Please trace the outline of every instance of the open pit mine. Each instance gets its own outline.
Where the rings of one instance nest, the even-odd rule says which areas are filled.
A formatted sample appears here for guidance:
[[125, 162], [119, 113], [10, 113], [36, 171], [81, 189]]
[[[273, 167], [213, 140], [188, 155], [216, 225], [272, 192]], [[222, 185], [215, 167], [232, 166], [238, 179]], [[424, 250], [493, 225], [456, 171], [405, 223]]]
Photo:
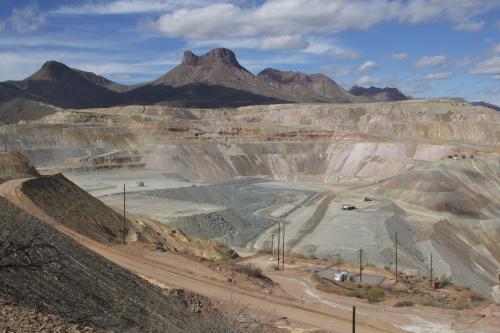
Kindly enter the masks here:
[[[274, 263], [279, 231], [286, 256], [309, 262], [309, 273], [324, 259], [339, 258], [337, 264], [365, 266], [384, 271], [388, 280], [396, 269], [403, 276], [431, 276], [437, 281], [441, 276], [491, 302], [499, 302], [500, 234], [500, 113], [485, 106], [475, 106], [458, 99], [375, 101], [338, 90], [331, 96], [322, 96], [307, 103], [291, 103], [273, 71], [251, 79], [260, 84], [265, 76], [271, 86], [264, 105], [210, 107], [163, 104], [131, 103], [140, 93], [118, 91], [124, 103], [112, 101], [103, 106], [48, 105], [48, 96], [23, 103], [20, 115], [2, 113], [0, 132], [0, 180], [0, 203], [7, 222], [9, 209], [37, 227], [29, 232], [70, 251], [63, 253], [62, 266], [68, 278], [84, 269], [80, 286], [95, 280], [98, 293], [89, 300], [90, 287], [51, 295], [47, 301], [38, 288], [55, 287], [38, 269], [35, 277], [23, 272], [26, 282], [11, 301], [59, 315], [64, 320], [103, 329], [155, 331], [141, 321], [135, 307], [122, 305], [118, 295], [133, 290], [133, 297], [148, 305], [140, 309], [149, 318], [166, 306], [160, 287], [183, 282], [173, 275], [161, 281], [161, 253], [176, 253], [216, 262], [261, 258], [266, 266]], [[474, 331], [493, 332], [497, 326], [488, 322], [458, 322], [456, 313], [424, 314], [423, 307], [403, 314], [365, 306], [362, 332], [437, 332]], [[312, 284], [290, 278], [273, 269], [266, 273], [279, 287], [265, 287], [261, 297], [284, 297], [280, 304], [283, 319], [277, 327], [300, 323], [325, 330], [331, 324], [288, 305], [295, 298], [327, 309], [331, 304], [348, 320], [336, 322], [337, 327], [349, 327], [351, 300], [336, 306], [335, 300], [325, 301]], [[197, 66], [207, 66], [209, 59], [186, 53], [182, 66], [160, 80], [138, 89], [156, 89], [166, 82], [173, 87]], [[211, 266], [210, 292], [193, 284], [184, 287], [211, 298], [220, 299], [224, 284], [238, 283], [234, 276], [218, 280], [225, 268]], [[169, 312], [177, 314], [172, 328], [195, 313], [175, 304], [186, 303], [186, 296], [170, 295]], [[200, 274], [210, 269], [198, 262], [170, 258], [170, 265], [189, 267]], [[234, 64], [233, 55], [222, 52], [222, 60], [235, 65], [241, 78], [252, 75]], [[266, 311], [272, 307], [259, 303], [245, 293], [241, 301]], [[205, 329], [206, 313], [191, 332], [218, 332], [217, 328]], [[132, 261], [138, 256], [154, 261], [156, 266]], [[196, 300], [188, 306], [209, 307], [204, 301]], [[302, 288], [308, 293], [297, 297], [292, 291]], [[149, 323], [165, 328], [158, 317]], [[208, 310], [209, 316], [218, 318], [218, 310]], [[143, 254], [136, 243], [151, 249]], [[98, 301], [116, 296], [111, 304]], [[82, 310], [88, 320], [78, 322]], [[96, 280], [90, 279], [89, 271], [96, 272]], [[335, 104], [327, 99], [341, 97]], [[96, 316], [101, 311], [110, 315]]]

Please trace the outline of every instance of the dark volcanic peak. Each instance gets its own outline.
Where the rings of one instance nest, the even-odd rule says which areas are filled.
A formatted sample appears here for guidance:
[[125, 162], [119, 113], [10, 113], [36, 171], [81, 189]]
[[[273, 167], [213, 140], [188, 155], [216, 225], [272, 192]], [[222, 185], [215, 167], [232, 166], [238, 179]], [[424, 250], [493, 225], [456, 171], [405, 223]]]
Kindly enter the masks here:
[[47, 61], [39, 70], [25, 80], [45, 80], [58, 78], [64, 75], [64, 73], [71, 71], [72, 69], [64, 64], [56, 61]]
[[201, 66], [214, 65], [220, 63], [232, 66], [242, 69], [244, 68], [239, 64], [233, 51], [225, 48], [216, 48], [201, 56], [196, 55], [190, 51], [185, 51], [181, 65], [190, 66]]
[[407, 100], [410, 98], [403, 94], [399, 89], [395, 88], [386, 87], [384, 88], [380, 88], [372, 86], [368, 88], [361, 87], [354, 85], [349, 91], [352, 95], [359, 96], [363, 96], [370, 97], [378, 101], [398, 101]]
[[54, 61], [47, 61], [37, 72], [23, 80], [9, 83], [20, 89], [25, 95], [29, 95], [34, 99], [42, 100], [53, 105], [66, 108], [79, 108], [106, 107], [121, 104], [123, 98], [119, 93], [124, 87], [105, 78], [92, 73], [78, 70], [71, 68], [64, 64]]

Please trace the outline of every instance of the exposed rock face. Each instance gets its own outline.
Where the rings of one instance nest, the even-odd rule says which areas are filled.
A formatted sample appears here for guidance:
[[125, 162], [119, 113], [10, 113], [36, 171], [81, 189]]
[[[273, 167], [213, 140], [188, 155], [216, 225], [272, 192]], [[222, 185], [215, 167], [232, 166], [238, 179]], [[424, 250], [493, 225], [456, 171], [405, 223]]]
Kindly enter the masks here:
[[281, 71], [271, 68], [267, 68], [258, 74], [259, 77], [270, 85], [288, 95], [293, 100], [308, 102], [351, 102], [357, 99], [349, 93], [335, 82], [325, 75], [321, 74], [317, 74], [307, 75], [301, 72], [285, 71]]
[[349, 91], [352, 95], [359, 96], [364, 96], [372, 98], [376, 101], [397, 101], [408, 100], [409, 98], [396, 88], [391, 88], [387, 87], [383, 88], [373, 87], [366, 88], [358, 86], [353, 86]]
[[35, 177], [40, 176], [36, 170], [27, 158], [20, 153], [10, 152], [0, 152], [0, 183], [11, 179], [24, 178]]
[[241, 69], [244, 69], [238, 62], [235, 55], [231, 50], [223, 48], [217, 48], [212, 50], [206, 54], [201, 56], [194, 55], [191, 51], [185, 51], [181, 65], [190, 66], [213, 65], [219, 63], [221, 63]]
[[203, 83], [221, 85], [237, 89], [243, 89], [256, 92], [258, 89], [254, 87], [257, 81], [254, 75], [240, 65], [236, 59], [235, 54], [230, 50], [222, 48], [218, 48], [213, 50], [202, 56], [198, 56], [189, 51], [185, 52], [181, 64], [177, 66], [166, 74], [155, 81], [154, 84], [164, 84], [176, 87], [198, 83]]

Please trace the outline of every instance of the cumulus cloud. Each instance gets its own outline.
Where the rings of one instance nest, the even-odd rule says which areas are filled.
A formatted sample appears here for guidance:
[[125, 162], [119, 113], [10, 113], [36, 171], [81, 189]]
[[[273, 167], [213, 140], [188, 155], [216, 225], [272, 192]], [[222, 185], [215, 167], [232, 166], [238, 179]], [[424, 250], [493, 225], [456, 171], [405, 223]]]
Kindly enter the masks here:
[[31, 32], [38, 30], [46, 21], [45, 16], [40, 11], [36, 4], [31, 4], [20, 8], [14, 8], [10, 17], [9, 22], [14, 29], [18, 32], [24, 33]]
[[375, 85], [382, 83], [384, 81], [381, 79], [374, 78], [368, 75], [366, 75], [361, 77], [353, 83], [356, 85], [360, 86], [364, 86]]
[[177, 9], [163, 15], [158, 21], [158, 28], [169, 37], [181, 37], [189, 39], [201, 39], [231, 37], [238, 36], [242, 37], [259, 36], [302, 35], [313, 33], [333, 33], [345, 30], [354, 29], [361, 30], [370, 28], [382, 22], [393, 21], [416, 23], [442, 19], [451, 21], [456, 25], [469, 23], [469, 29], [473, 18], [496, 7], [500, 7], [500, 2], [492, 0], [411, 0], [407, 1], [373, 0], [339, 0], [335, 1], [327, 0], [268, 0], [259, 5], [243, 7], [230, 2], [218, 3], [209, 3], [203, 7], [183, 8]]
[[425, 78], [430, 81], [437, 80], [445, 80], [450, 78], [454, 76], [454, 73], [452, 72], [435, 72], [437, 73], [433, 73], [427, 74]]
[[479, 21], [477, 22], [461, 22], [456, 24], [453, 28], [456, 30], [460, 30], [465, 31], [474, 32], [482, 30], [485, 24], [485, 21]]
[[293, 51], [302, 50], [306, 49], [309, 45], [308, 41], [303, 37], [299, 35], [284, 35], [286, 36], [267, 37], [262, 40], [257, 47], [258, 49], [263, 50], [286, 50]]
[[412, 94], [418, 94], [426, 92], [429, 88], [429, 85], [426, 83], [417, 83], [412, 85], [401, 88], [401, 91], [405, 94], [411, 95]]
[[378, 64], [375, 62], [371, 60], [369, 60], [365, 62], [358, 67], [358, 71], [361, 73], [365, 73], [369, 72], [378, 67]]
[[470, 73], [472, 74], [479, 75], [490, 75], [494, 78], [500, 77], [500, 56], [494, 56], [492, 57], [487, 59], [479, 63], [471, 69]]
[[353, 51], [337, 45], [329, 41], [321, 40], [316, 40], [312, 39], [309, 43], [308, 47], [304, 51], [304, 52], [317, 55], [323, 55], [328, 56], [333, 59], [350, 60], [354, 60], [360, 57], [359, 53]]
[[396, 60], [403, 60], [407, 58], [408, 56], [408, 54], [406, 53], [395, 53], [391, 55], [392, 58]]
[[427, 67], [446, 67], [447, 63], [447, 57], [444, 55], [439, 55], [437, 56], [426, 56], [417, 61], [416, 65], [414, 66], [418, 68]]

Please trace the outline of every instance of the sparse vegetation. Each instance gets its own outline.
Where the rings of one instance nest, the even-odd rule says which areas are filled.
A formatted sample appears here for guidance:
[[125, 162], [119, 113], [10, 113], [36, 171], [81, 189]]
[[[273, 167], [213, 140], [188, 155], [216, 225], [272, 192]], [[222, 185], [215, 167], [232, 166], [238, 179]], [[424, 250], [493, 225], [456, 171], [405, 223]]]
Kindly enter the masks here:
[[266, 277], [262, 274], [262, 270], [258, 267], [252, 264], [246, 264], [242, 265], [238, 265], [232, 269], [236, 272], [244, 274], [251, 277], [256, 277], [254, 278], [262, 279]]
[[374, 303], [383, 300], [385, 296], [385, 292], [383, 289], [376, 287], [366, 287], [368, 288], [364, 288], [364, 295], [366, 299], [367, 299], [369, 303]]
[[453, 284], [451, 279], [450, 277], [443, 274], [440, 278], [439, 280], [441, 289], [442, 288], [445, 288], [452, 285]]
[[400, 301], [395, 304], [394, 303], [394, 307], [411, 307], [415, 306], [415, 303], [412, 301]]
[[375, 303], [380, 301], [384, 299], [385, 295], [385, 291], [382, 289], [378, 287], [370, 287], [366, 286], [361, 288], [348, 290], [345, 294], [350, 297], [354, 297], [358, 298], [365, 299], [370, 303]]

